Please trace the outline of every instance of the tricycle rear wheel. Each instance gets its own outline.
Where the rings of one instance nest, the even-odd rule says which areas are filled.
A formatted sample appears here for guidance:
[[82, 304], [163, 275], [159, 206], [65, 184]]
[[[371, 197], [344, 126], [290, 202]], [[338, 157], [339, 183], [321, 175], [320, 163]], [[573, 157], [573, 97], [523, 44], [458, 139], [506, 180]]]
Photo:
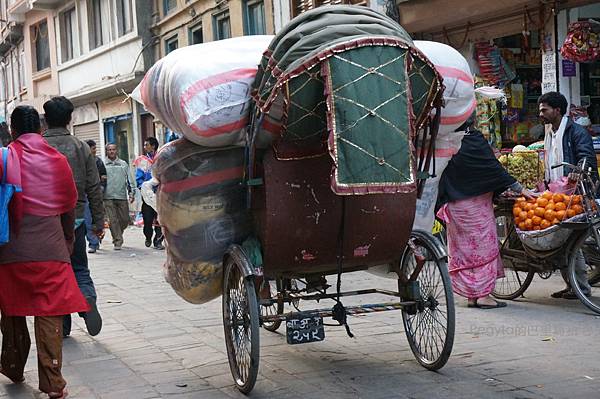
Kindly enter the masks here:
[[259, 363], [259, 320], [258, 301], [253, 276], [247, 276], [239, 260], [234, 256], [228, 256], [224, 263], [223, 294], [222, 301], [224, 334], [230, 368], [236, 387], [242, 392], [246, 394], [252, 390], [257, 379]]
[[[419, 363], [424, 367], [430, 370], [437, 370], [445, 365], [451, 353], [454, 339], [455, 327], [455, 314], [453, 294], [444, 251], [437, 239], [427, 233], [421, 232], [417, 233], [413, 232], [411, 239], [417, 249], [425, 258], [423, 266], [420, 272], [416, 277], [419, 287], [419, 292], [416, 305], [411, 309], [407, 308], [402, 311], [403, 322], [407, 338], [412, 351]], [[417, 266], [417, 259], [413, 250], [408, 245], [402, 259], [400, 271], [406, 280], [410, 277]]]

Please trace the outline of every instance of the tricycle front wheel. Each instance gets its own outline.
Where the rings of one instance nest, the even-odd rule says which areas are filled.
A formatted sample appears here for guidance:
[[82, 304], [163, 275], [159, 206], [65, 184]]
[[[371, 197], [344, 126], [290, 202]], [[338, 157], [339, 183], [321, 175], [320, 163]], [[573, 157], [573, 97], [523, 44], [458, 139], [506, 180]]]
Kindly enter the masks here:
[[[455, 312], [452, 288], [447, 266], [447, 260], [438, 240], [429, 234], [422, 232], [417, 233], [413, 232], [411, 239], [418, 254], [408, 246], [403, 256], [400, 271], [403, 276], [400, 281], [410, 278], [422, 261], [422, 267], [415, 280], [418, 284], [418, 289], [416, 305], [403, 309], [402, 314], [405, 331], [410, 347], [418, 362], [424, 367], [430, 370], [437, 370], [444, 366], [448, 360], [452, 350], [455, 330]], [[419, 261], [421, 255], [424, 259]]]
[[258, 301], [253, 276], [246, 276], [243, 268], [235, 256], [229, 256], [224, 263], [223, 295], [222, 300], [224, 333], [230, 369], [238, 390], [246, 394], [252, 390], [257, 379], [259, 363], [259, 320]]

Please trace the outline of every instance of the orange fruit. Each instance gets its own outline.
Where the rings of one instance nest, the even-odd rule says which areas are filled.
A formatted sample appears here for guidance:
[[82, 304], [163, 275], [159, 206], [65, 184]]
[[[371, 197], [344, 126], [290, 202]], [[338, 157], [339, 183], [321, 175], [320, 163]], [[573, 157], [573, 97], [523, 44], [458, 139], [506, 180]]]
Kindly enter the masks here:
[[565, 202], [559, 202], [555, 204], [555, 211], [565, 211], [567, 207]]
[[563, 202], [564, 196], [563, 198], [563, 194], [559, 193], [555, 193], [552, 198], [555, 203]]
[[571, 218], [575, 216], [576, 214], [575, 210], [571, 208], [566, 211], [567, 213], [567, 218]]
[[545, 212], [545, 208], [541, 207], [537, 207], [534, 211], [535, 215], [543, 218]]
[[559, 220], [555, 218], [552, 222], [552, 225], [555, 225], [560, 223], [560, 222]]
[[527, 218], [525, 222], [525, 226], [527, 230], [531, 230], [533, 227], [533, 223], [532, 219]]
[[533, 210], [531, 210], [527, 212], [527, 215], [528, 219], [532, 219], [535, 215], [535, 211]]
[[567, 204], [571, 202], [572, 200], [572, 196], [565, 194], [564, 195], [564, 202], [568, 203]]
[[533, 230], [538, 231], [538, 230], [542, 230], [541, 226], [539, 225], [537, 225], [533, 227]]
[[551, 192], [547, 191], [545, 191], [542, 195], [541, 197], [549, 200], [552, 199], [553, 195]]
[[526, 230], [525, 222], [521, 222], [518, 224], [518, 228], [523, 231]]
[[566, 215], [566, 211], [564, 210], [558, 210], [560, 211], [556, 211], [555, 214], [556, 218], [561, 221], [565, 219]]
[[528, 210], [526, 211], [533, 210], [538, 206], [534, 203], [527, 203], [525, 209]]
[[548, 199], [541, 197], [539, 198], [537, 198], [536, 202], [539, 207], [545, 207], [547, 206], [549, 202]]
[[539, 226], [541, 224], [542, 218], [538, 216], [534, 216], [532, 219], [533, 225], [535, 226]]
[[555, 204], [552, 202], [551, 202], [545, 207], [546, 211], [550, 210], [554, 211], [555, 209]]
[[552, 210], [546, 210], [544, 215], [544, 219], [551, 222], [552, 221], [555, 219], [555, 212]]
[[519, 218], [523, 221], [525, 221], [527, 218], [527, 212], [525, 211], [521, 211], [519, 215]]
[[580, 195], [574, 195], [572, 198], [572, 202], [575, 204], [580, 204], [582, 201], [582, 199]]
[[575, 212], [575, 214], [579, 214], [583, 212], [583, 207], [581, 205], [577, 204], [576, 204], [572, 206], [572, 208]]
[[551, 222], [547, 220], [544, 219], [540, 224], [541, 229], [545, 229], [551, 226]]
[[520, 213], [523, 210], [520, 207], [516, 206], [513, 209], [513, 216], [515, 217], [519, 217]]

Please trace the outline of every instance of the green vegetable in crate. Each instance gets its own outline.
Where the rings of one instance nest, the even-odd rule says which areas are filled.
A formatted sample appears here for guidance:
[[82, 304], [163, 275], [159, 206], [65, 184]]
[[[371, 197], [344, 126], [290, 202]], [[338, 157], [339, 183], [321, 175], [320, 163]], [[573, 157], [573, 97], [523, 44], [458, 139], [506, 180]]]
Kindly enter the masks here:
[[519, 151], [509, 154], [505, 154], [500, 157], [499, 161], [511, 175], [525, 187], [529, 189], [534, 189], [538, 182], [542, 181], [544, 176], [544, 164], [536, 151]]

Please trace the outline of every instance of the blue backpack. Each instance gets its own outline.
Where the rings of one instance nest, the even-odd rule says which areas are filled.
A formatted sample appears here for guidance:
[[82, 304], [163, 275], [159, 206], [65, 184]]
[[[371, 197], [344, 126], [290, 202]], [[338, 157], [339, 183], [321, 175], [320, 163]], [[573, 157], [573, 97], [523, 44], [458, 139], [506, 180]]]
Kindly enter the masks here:
[[15, 191], [19, 191], [15, 186], [6, 182], [7, 176], [7, 170], [8, 148], [4, 147], [2, 149], [2, 159], [3, 165], [2, 179], [0, 182], [0, 245], [6, 244], [9, 240], [10, 235], [9, 216], [9, 211], [8, 209], [10, 201]]

